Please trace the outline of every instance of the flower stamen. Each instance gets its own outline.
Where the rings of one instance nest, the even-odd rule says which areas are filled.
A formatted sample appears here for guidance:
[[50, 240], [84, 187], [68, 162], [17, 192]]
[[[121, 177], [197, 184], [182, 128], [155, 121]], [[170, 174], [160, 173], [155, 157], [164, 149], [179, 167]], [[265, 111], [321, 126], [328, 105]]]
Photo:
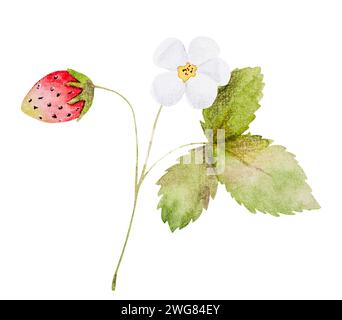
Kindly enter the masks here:
[[178, 77], [184, 81], [182, 82], [185, 82], [191, 78], [196, 76], [197, 66], [190, 63], [188, 63], [184, 66], [179, 66], [177, 69], [178, 73]]

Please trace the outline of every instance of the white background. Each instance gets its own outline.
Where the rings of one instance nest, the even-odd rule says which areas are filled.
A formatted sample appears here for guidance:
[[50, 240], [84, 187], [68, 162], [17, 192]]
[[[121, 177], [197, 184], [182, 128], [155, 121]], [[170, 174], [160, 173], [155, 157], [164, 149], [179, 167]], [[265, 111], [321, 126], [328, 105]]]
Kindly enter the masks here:
[[[203, 298], [218, 299], [342, 298], [342, 277], [341, 140], [340, 125], [342, 121], [341, 97], [342, 87], [341, 1], [214, 1], [69, 1], [0, 1], [1, 58], [0, 63], [1, 117], [0, 122], [0, 298], [67, 299]], [[221, 46], [221, 56], [233, 67], [262, 66], [266, 84], [262, 106], [250, 128], [251, 132], [272, 139], [296, 154], [307, 175], [315, 196], [322, 206], [321, 210], [277, 218], [259, 213], [254, 215], [238, 205], [221, 185], [216, 199], [195, 223], [182, 230], [171, 233], [156, 208], [158, 201], [156, 181], [182, 152], [171, 156], [154, 170], [143, 186], [131, 236], [119, 275], [117, 291], [113, 294], [110, 289], [112, 276], [124, 238], [132, 207], [134, 166], [133, 126], [128, 108], [119, 97], [98, 90], [92, 108], [82, 121], [56, 125], [41, 123], [22, 114], [20, 110], [21, 101], [33, 84], [49, 72], [70, 67], [87, 74], [96, 84], [111, 87], [128, 96], [136, 108], [142, 150], [144, 155], [153, 119], [158, 107], [150, 95], [150, 85], [159, 70], [152, 63], [153, 50], [166, 36], [178, 37], [186, 43], [198, 35], [213, 37]], [[172, 148], [185, 143], [204, 140], [199, 122], [202, 114], [183, 102], [162, 112], [151, 160], [155, 160]]]

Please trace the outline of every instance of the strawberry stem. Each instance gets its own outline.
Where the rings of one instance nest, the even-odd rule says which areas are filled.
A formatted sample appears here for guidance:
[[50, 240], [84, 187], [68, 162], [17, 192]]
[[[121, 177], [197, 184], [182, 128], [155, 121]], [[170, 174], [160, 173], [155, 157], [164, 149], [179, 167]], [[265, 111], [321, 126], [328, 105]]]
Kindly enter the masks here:
[[99, 86], [95, 85], [94, 87], [98, 89], [101, 89], [115, 94], [122, 98], [128, 105], [132, 113], [134, 124], [135, 133], [136, 153], [135, 175], [135, 192], [138, 182], [138, 175], [139, 155], [139, 150], [138, 135], [138, 131], [136, 117], [134, 109], [132, 105], [127, 98], [120, 93], [114, 90], [101, 86]]
[[138, 133], [136, 117], [134, 109], [132, 105], [127, 98], [118, 92], [114, 90], [101, 86], [95, 85], [95, 88], [100, 89], [111, 92], [121, 97], [129, 106], [133, 116], [134, 126], [135, 130], [136, 152], [135, 176], [134, 191], [134, 202], [131, 217], [126, 235], [125, 241], [123, 246], [121, 252], [115, 271], [113, 278], [112, 285], [112, 290], [115, 291], [118, 272], [123, 258], [128, 241], [130, 234], [135, 214], [139, 192], [142, 184], [146, 175], [146, 171], [149, 158], [152, 147], [153, 142], [157, 123], [163, 106], [160, 106], [153, 125], [151, 137], [149, 143], [148, 150], [140, 177], [138, 180], [139, 164], [139, 152]]
[[[162, 106], [160, 106], [155, 119], [154, 122], [147, 152], [145, 160], [141, 174], [137, 184], [135, 186], [135, 190], [134, 203], [131, 217], [126, 236], [124, 244], [121, 253], [120, 257], [118, 261], [116, 269], [113, 277], [112, 286], [112, 290], [115, 291], [118, 272], [120, 267], [123, 256], [124, 255], [127, 244], [130, 234], [133, 222], [137, 204], [138, 197], [141, 185], [142, 185], [146, 176], [146, 171], [149, 158], [152, 147], [155, 134], [156, 128], [162, 108]], [[136, 174], [138, 170], [137, 168], [136, 172]]]
[[201, 145], [206, 144], [203, 142], [186, 144], [172, 150], [166, 154], [158, 160], [148, 169], [147, 168], [150, 155], [152, 148], [158, 121], [163, 107], [161, 105], [156, 115], [153, 125], [148, 147], [147, 152], [140, 176], [138, 179], [139, 165], [139, 154], [138, 133], [137, 126], [136, 117], [134, 109], [129, 100], [117, 91], [100, 86], [95, 86], [95, 88], [100, 89], [114, 93], [121, 97], [128, 105], [130, 107], [133, 117], [135, 130], [136, 146], [136, 159], [135, 172], [134, 195], [134, 200], [132, 212], [126, 235], [124, 243], [121, 252], [114, 274], [112, 282], [112, 290], [115, 292], [118, 273], [127, 245], [131, 231], [136, 210], [139, 193], [141, 186], [149, 172], [161, 161], [170, 154], [184, 147], [201, 144]]

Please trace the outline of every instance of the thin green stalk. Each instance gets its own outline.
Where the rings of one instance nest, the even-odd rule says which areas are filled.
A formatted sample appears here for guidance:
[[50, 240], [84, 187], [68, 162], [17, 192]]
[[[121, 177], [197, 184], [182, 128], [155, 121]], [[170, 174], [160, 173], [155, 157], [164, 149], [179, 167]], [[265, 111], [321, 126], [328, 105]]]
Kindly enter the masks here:
[[134, 202], [131, 216], [128, 228], [125, 239], [118, 262], [115, 271], [113, 278], [112, 285], [112, 290], [115, 291], [116, 287], [116, 283], [119, 269], [124, 255], [129, 238], [136, 210], [139, 192], [142, 184], [145, 178], [152, 169], [161, 161], [166, 157], [173, 152], [178, 150], [184, 147], [199, 144], [206, 144], [203, 142], [186, 144], [172, 150], [166, 154], [161, 158], [157, 161], [147, 170], [147, 167], [153, 143], [156, 129], [159, 118], [162, 110], [162, 105], [159, 109], [155, 118], [153, 126], [146, 156], [145, 161], [143, 165], [140, 177], [138, 179], [139, 163], [139, 154], [138, 133], [136, 117], [134, 109], [129, 100], [117, 91], [100, 86], [95, 86], [95, 88], [100, 89], [111, 92], [121, 97], [129, 106], [133, 116], [135, 132], [136, 151], [136, 155], [134, 193]]
[[157, 124], [161, 112], [163, 107], [161, 105], [157, 113], [153, 126], [151, 136], [149, 143], [148, 149], [143, 167], [139, 181], [140, 186], [144, 178], [147, 167], [150, 154], [153, 142]]
[[131, 217], [125, 240], [119, 259], [115, 271], [112, 282], [112, 291], [115, 291], [116, 287], [117, 276], [118, 274], [119, 269], [128, 241], [134, 218], [137, 204], [138, 195], [139, 189], [137, 188], [134, 199], [134, 203]]
[[125, 240], [121, 253], [120, 257], [117, 264], [113, 278], [112, 285], [112, 290], [115, 291], [118, 272], [123, 258], [128, 241], [130, 234], [135, 214], [138, 197], [140, 189], [141, 186], [144, 180], [145, 173], [147, 166], [154, 139], [155, 133], [156, 128], [162, 108], [162, 106], [160, 106], [154, 122], [148, 148], [147, 153], [141, 174], [139, 179], [135, 180], [138, 181], [136, 185], [134, 199], [134, 204], [132, 213]]
[[155, 166], [163, 160], [169, 155], [176, 151], [177, 151], [185, 147], [187, 147], [195, 145], [204, 145], [208, 143], [206, 142], [194, 142], [196, 143], [191, 143], [185, 144], [173, 149], [168, 152], [163, 156], [156, 161], [146, 172], [144, 175], [144, 179]]
[[132, 113], [133, 117], [135, 134], [136, 154], [135, 173], [135, 191], [136, 191], [138, 183], [138, 175], [139, 167], [138, 169], [139, 163], [139, 150], [138, 135], [138, 131], [136, 117], [134, 109], [132, 105], [127, 98], [118, 92], [114, 90], [101, 86], [99, 86], [95, 85], [94, 87], [98, 89], [101, 89], [106, 91], [111, 92], [117, 95], [123, 99], [128, 105]]

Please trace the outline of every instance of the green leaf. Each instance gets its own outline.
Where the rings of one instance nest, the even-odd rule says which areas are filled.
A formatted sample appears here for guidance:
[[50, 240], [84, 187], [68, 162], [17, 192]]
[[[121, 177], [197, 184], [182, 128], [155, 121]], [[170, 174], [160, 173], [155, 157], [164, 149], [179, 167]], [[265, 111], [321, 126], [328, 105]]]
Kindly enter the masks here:
[[255, 118], [254, 112], [260, 107], [259, 101], [262, 96], [262, 90], [264, 86], [260, 67], [255, 68], [249, 68], [237, 69], [232, 72], [230, 81], [227, 86], [225, 86], [219, 89], [218, 95], [213, 105], [203, 111], [204, 122], [202, 122], [202, 126], [203, 130], [207, 130], [212, 129], [214, 132], [214, 137], [218, 129], [224, 129], [226, 139], [241, 135], [244, 132], [248, 129], [249, 125]]
[[[208, 175], [208, 165], [205, 163], [203, 155], [203, 148], [192, 149], [186, 159], [191, 159], [188, 164], [182, 162], [186, 158], [182, 157], [180, 163], [175, 165], [168, 169], [166, 174], [156, 183], [161, 186], [159, 193], [161, 197], [158, 207], [162, 209], [162, 219], [164, 223], [167, 221], [172, 232], [178, 228], [181, 229], [188, 225], [192, 219], [193, 222], [198, 219], [204, 209], [207, 209], [210, 197], [214, 198], [217, 190], [218, 181], [216, 175]], [[202, 157], [201, 161], [194, 160]]]
[[295, 159], [294, 155], [286, 151], [284, 147], [277, 145], [271, 145], [272, 141], [264, 139], [259, 136], [245, 135], [228, 142], [226, 146], [225, 168], [223, 173], [218, 175], [219, 182], [223, 183], [238, 203], [243, 205], [254, 214], [258, 209], [258, 211], [271, 214], [277, 216], [280, 214], [293, 214], [304, 210], [319, 209], [319, 205], [311, 193], [311, 189], [306, 182], [306, 178], [305, 174]]

